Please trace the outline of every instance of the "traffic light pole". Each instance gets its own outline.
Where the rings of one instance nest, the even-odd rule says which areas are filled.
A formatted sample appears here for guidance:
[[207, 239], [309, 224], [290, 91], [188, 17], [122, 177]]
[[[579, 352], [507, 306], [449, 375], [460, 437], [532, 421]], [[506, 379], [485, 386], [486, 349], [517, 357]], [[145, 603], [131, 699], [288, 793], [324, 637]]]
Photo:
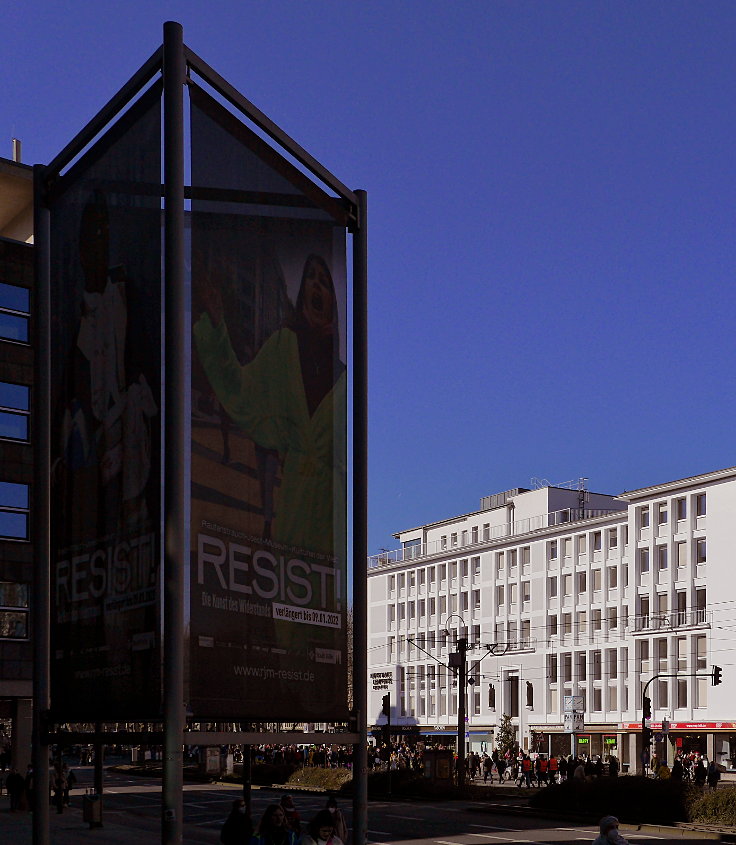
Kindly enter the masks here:
[[[652, 676], [646, 684], [642, 692], [642, 740], [643, 752], [651, 746], [651, 737], [652, 731], [646, 724], [647, 719], [651, 719], [651, 701], [647, 696], [648, 689], [652, 682], [658, 679], [667, 678], [704, 677], [710, 677], [712, 686], [716, 686], [722, 683], [721, 675], [722, 673], [722, 668], [718, 666], [713, 666], [711, 673], [665, 673]], [[666, 744], [665, 746], [665, 764], [666, 762]]]
[[466, 658], [468, 645], [467, 638], [458, 638], [455, 666], [457, 670], [458, 684], [458, 721], [457, 744], [457, 782], [458, 788], [463, 788], [465, 780], [465, 730], [466, 708], [467, 662]]

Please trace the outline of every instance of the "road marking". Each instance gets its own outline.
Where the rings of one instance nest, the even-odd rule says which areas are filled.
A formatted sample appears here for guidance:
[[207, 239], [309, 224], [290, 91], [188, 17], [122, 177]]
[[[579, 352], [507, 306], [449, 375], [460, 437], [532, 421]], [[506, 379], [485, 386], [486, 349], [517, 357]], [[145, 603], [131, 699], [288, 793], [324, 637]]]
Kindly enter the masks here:
[[386, 814], [386, 817], [390, 818], [394, 818], [404, 820], [422, 820], [421, 817], [405, 816], [402, 815]]
[[507, 827], [495, 826], [475, 824], [470, 824], [469, 826], [488, 830], [507, 831], [519, 830], [521, 829]]
[[[386, 832], [374, 830], [368, 830], [367, 833], [369, 833], [373, 835], [376, 835], [387, 836], [392, 834], [388, 832]], [[384, 843], [384, 845], [389, 845], [388, 843]]]

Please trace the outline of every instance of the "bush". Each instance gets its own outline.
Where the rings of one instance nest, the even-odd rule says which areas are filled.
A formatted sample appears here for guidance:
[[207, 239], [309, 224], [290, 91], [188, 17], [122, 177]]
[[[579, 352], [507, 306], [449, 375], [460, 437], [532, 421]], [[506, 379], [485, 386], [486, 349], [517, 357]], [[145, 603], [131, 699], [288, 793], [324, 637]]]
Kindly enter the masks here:
[[580, 813], [594, 821], [608, 814], [616, 815], [623, 822], [636, 824], [647, 823], [669, 824], [673, 822], [688, 820], [693, 788], [676, 780], [663, 781], [637, 776], [627, 776], [616, 778], [598, 778], [588, 782], [571, 780], [543, 789], [530, 799], [530, 805], [538, 809], [551, 810], [567, 813]]
[[736, 788], [729, 787], [721, 789], [692, 794], [689, 806], [690, 820], [696, 822], [729, 826], [736, 826]]
[[305, 786], [326, 791], [340, 791], [345, 784], [352, 781], [352, 771], [345, 768], [332, 768], [308, 767], [298, 769], [292, 773], [288, 779], [288, 783], [300, 786]]

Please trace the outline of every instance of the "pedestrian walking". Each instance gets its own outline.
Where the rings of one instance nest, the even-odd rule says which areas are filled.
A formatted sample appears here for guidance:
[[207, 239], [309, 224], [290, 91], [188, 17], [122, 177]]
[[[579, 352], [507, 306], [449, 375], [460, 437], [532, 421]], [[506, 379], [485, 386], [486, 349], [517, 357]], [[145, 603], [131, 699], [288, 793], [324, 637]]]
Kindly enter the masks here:
[[331, 814], [333, 822], [335, 835], [344, 843], [347, 843], [348, 835], [347, 826], [343, 814], [337, 805], [336, 799], [331, 796], [327, 799], [326, 810]]
[[720, 772], [715, 762], [716, 761], [711, 761], [708, 766], [707, 773], [707, 780], [708, 786], [712, 789], [716, 789], [720, 780], [721, 776]]
[[301, 836], [301, 821], [300, 816], [294, 804], [292, 796], [288, 794], [281, 797], [280, 805], [285, 813], [287, 826], [296, 833], [298, 837]]
[[254, 845], [296, 845], [299, 836], [286, 824], [286, 816], [282, 807], [278, 804], [268, 805], [261, 818], [253, 841]]
[[11, 767], [10, 772], [6, 778], [6, 787], [10, 800], [10, 811], [15, 812], [20, 809], [21, 800], [25, 789], [25, 782], [23, 776], [17, 772], [15, 768]]
[[307, 831], [301, 840], [301, 845], [344, 845], [343, 841], [336, 835], [332, 816], [328, 810], [321, 810], [308, 825]]
[[253, 833], [253, 829], [251, 820], [247, 813], [245, 801], [242, 797], [233, 801], [230, 813], [223, 825], [220, 835], [220, 842], [224, 845], [249, 845]]
[[614, 816], [609, 815], [602, 818], [599, 823], [600, 834], [594, 841], [593, 845], [629, 845], [628, 841], [620, 834], [618, 819]]

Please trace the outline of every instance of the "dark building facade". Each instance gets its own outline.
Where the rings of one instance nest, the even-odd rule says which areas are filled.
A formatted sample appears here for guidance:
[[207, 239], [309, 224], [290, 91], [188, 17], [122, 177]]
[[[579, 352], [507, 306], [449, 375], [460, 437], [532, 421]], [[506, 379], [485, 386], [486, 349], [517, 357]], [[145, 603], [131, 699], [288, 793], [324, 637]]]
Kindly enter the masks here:
[[34, 276], [32, 236], [32, 189], [31, 168], [0, 158], [0, 750], [11, 752], [13, 764], [22, 772], [30, 761], [32, 676], [32, 652], [31, 625], [34, 555], [30, 517], [33, 469], [31, 402], [34, 376], [33, 326], [32, 319]]

